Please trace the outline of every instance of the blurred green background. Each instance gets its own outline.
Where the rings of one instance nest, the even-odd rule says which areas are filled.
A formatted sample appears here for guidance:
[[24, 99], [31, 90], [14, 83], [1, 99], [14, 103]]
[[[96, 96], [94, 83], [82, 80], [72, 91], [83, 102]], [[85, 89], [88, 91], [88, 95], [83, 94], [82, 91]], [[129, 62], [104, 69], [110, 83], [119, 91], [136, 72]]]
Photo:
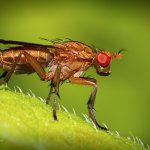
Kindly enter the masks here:
[[[99, 123], [105, 122], [111, 130], [118, 130], [121, 135], [126, 136], [131, 136], [132, 134], [141, 138], [145, 145], [150, 143], [150, 135], [149, 131], [150, 123], [150, 107], [150, 43], [150, 14], [149, 3], [128, 2], [102, 1], [43, 1], [34, 1], [0, 0], [0, 38], [3, 39], [17, 40], [47, 44], [49, 43], [38, 38], [42, 37], [50, 39], [61, 38], [69, 38], [93, 45], [101, 49], [107, 50], [113, 53], [122, 48], [128, 49], [126, 53], [124, 51], [122, 60], [114, 60], [111, 66], [112, 74], [108, 77], [102, 77], [97, 75], [94, 68], [89, 69], [85, 75], [93, 77], [98, 80], [98, 91], [95, 106], [96, 111], [95, 114]], [[82, 113], [87, 113], [87, 108], [86, 104], [92, 88], [87, 86], [74, 85], [65, 83], [60, 88], [60, 94], [61, 98], [59, 102], [68, 108], [71, 112], [73, 107], [77, 112], [79, 116]], [[30, 75], [13, 75], [8, 85], [12, 88], [17, 85], [26, 93], [30, 89], [38, 96], [46, 98], [49, 90], [48, 83], [40, 81], [36, 74]]]

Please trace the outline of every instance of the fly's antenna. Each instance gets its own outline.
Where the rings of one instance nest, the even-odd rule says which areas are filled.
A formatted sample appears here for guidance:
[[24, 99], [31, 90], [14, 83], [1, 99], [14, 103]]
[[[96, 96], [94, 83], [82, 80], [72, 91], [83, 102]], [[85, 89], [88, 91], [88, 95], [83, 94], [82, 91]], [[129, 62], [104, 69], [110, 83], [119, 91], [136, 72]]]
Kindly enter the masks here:
[[119, 54], [124, 51], [128, 51], [125, 49], [120, 49], [117, 53]]
[[122, 58], [122, 54], [120, 54], [124, 51], [128, 51], [125, 49], [120, 49], [117, 53], [113, 54], [112, 53], [112, 58], [117, 58], [118, 59]]

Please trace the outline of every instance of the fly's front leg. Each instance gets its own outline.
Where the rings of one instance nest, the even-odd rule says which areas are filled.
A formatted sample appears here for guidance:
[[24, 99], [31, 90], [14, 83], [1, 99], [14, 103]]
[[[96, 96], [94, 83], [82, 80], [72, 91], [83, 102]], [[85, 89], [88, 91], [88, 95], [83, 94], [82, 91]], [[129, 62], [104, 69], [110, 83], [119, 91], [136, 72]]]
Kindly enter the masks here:
[[80, 78], [76, 77], [72, 77], [68, 79], [73, 83], [85, 85], [89, 85], [93, 86], [93, 90], [92, 90], [91, 94], [87, 103], [88, 107], [88, 109], [90, 117], [94, 123], [97, 127], [103, 130], [108, 130], [108, 129], [99, 125], [94, 115], [94, 112], [93, 112], [95, 100], [96, 95], [97, 91], [97, 87], [96, 80], [91, 78], [87, 78], [81, 77]]

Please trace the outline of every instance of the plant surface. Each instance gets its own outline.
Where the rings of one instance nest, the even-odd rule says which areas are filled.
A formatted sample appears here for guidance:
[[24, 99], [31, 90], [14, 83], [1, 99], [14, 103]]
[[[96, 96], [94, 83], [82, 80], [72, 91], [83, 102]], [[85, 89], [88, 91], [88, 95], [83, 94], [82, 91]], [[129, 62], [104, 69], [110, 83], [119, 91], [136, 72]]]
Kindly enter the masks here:
[[130, 139], [125, 138], [120, 136], [119, 134], [115, 134], [111, 132], [106, 132], [96, 129], [86, 115], [84, 114], [85, 120], [75, 115], [61, 109], [61, 106], [57, 112], [59, 120], [54, 122], [52, 115], [52, 110], [51, 106], [47, 105], [42, 101], [37, 98], [36, 99], [32, 93], [32, 96], [23, 94], [19, 88], [20, 92], [17, 92], [6, 89], [6, 87], [2, 86], [0, 88], [0, 150], [6, 149], [10, 149], [10, 150], [14, 149], [43, 150], [49, 149], [66, 150], [140, 150], [145, 149], [142, 144], [135, 143]]

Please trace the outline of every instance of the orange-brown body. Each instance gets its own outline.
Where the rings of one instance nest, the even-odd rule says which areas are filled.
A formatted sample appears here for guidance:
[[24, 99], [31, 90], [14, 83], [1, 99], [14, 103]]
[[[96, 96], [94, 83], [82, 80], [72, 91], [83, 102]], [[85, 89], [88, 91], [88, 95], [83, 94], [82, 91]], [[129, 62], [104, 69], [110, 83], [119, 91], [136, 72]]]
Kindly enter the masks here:
[[94, 57], [94, 53], [93, 53], [92, 49], [85, 45], [81, 43], [77, 42], [66, 42], [68, 43], [60, 44], [55, 44], [55, 48], [56, 47], [58, 48], [54, 50], [54, 56], [52, 60], [49, 65], [50, 69], [49, 70], [48, 76], [47, 78], [51, 79], [54, 75], [54, 73], [58, 65], [59, 65], [61, 69], [60, 78], [60, 79], [64, 80], [72, 76], [77, 77], [78, 77], [86, 70], [92, 65]]
[[[18, 45], [20, 46], [11, 47], [7, 49], [0, 51], [0, 66], [4, 71], [0, 77], [0, 85], [8, 82], [12, 74], [15, 73], [21, 74], [22, 73], [29, 73], [36, 72], [41, 80], [51, 81], [50, 90], [46, 102], [48, 104], [52, 93], [54, 95], [53, 108], [53, 116], [54, 120], [57, 120], [56, 109], [56, 100], [59, 95], [59, 85], [61, 81], [68, 79], [71, 83], [83, 85], [89, 85], [93, 87], [93, 89], [88, 100], [87, 104], [90, 118], [94, 122], [95, 126], [104, 130], [108, 130], [107, 128], [100, 126], [97, 122], [93, 111], [95, 99], [97, 91], [97, 86], [96, 79], [92, 78], [86, 77], [81, 76], [89, 67], [94, 66], [98, 74], [102, 76], [106, 76], [110, 75], [111, 71], [110, 70], [110, 66], [112, 58], [120, 58], [120, 54], [121, 50], [116, 54], [112, 54], [106, 51], [101, 51], [96, 52], [89, 46], [80, 42], [74, 41], [68, 40], [70, 41], [57, 41], [53, 42], [53, 45], [45, 45], [33, 43], [29, 43], [18, 41], [12, 41], [0, 39], [0, 43], [5, 44], [9, 44]], [[44, 68], [49, 67], [47, 74], [44, 69]]]
[[[78, 42], [68, 41], [70, 42], [62, 43], [58, 43], [54, 44], [54, 46], [49, 48], [43, 47], [38, 47], [26, 46], [22, 47], [20, 46], [4, 50], [5, 51], [0, 51], [0, 67], [7, 71], [9, 71], [12, 67], [19, 55], [19, 54], [24, 52], [25, 51], [33, 57], [40, 63], [43, 68], [48, 67], [49, 67], [49, 70], [46, 76], [46, 80], [51, 80], [53, 77], [57, 67], [59, 65], [61, 69], [60, 78], [62, 80], [68, 79], [70, 76], [78, 77], [86, 70], [92, 65], [94, 56], [95, 55], [90, 47], [84, 44]], [[15, 70], [15, 73], [30, 73], [34, 72], [33, 68], [32, 67], [28, 62], [24, 55], [21, 55], [21, 57], [17, 63]]]

